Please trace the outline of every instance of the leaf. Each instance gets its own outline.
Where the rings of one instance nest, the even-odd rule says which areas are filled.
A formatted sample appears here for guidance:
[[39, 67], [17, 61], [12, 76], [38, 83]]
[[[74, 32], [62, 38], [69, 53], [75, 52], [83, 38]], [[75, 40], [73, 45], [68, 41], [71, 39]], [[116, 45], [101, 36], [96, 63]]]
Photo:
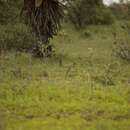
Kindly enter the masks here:
[[43, 1], [44, 0], [35, 0], [35, 7], [40, 7]]

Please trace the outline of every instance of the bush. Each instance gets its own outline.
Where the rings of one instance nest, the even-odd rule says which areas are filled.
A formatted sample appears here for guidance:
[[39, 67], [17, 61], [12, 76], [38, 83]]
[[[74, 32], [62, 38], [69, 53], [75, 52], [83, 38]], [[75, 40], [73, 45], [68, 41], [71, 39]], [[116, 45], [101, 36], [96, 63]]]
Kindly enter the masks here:
[[69, 10], [69, 14], [68, 15], [71, 22], [77, 27], [82, 28], [86, 26], [86, 25], [95, 24], [112, 24], [113, 20], [113, 16], [109, 8], [105, 7], [99, 0], [99, 3], [90, 2], [90, 0], [81, 0], [74, 3], [73, 1], [72, 5]]
[[[94, 17], [92, 18], [95, 20], [94, 24], [101, 24], [108, 25], [113, 23], [114, 22], [114, 18], [111, 12], [108, 8], [96, 8], [96, 12]], [[91, 23], [90, 22], [90, 24], [91, 24]]]
[[113, 4], [110, 8], [113, 14], [117, 19], [121, 20], [124, 19], [122, 20], [126, 19], [124, 20], [130, 20], [130, 3], [126, 4]]
[[0, 49], [3, 50], [7, 50], [14, 49], [20, 51], [26, 51], [32, 49], [32, 48], [34, 44], [35, 42], [36, 44], [36, 40], [31, 33], [30, 34], [28, 27], [23, 24], [10, 25], [12, 24], [4, 26], [0, 26]]
[[123, 43], [119, 45], [114, 49], [115, 56], [116, 56], [124, 60], [129, 62], [130, 64], [130, 45], [127, 43]]
[[17, 21], [19, 16], [20, 16], [20, 13], [22, 5], [22, 0], [17, 0], [19, 1], [15, 0], [7, 0], [9, 1], [5, 0], [0, 0], [0, 24], [3, 25], [10, 23], [12, 23], [13, 20], [13, 23]]

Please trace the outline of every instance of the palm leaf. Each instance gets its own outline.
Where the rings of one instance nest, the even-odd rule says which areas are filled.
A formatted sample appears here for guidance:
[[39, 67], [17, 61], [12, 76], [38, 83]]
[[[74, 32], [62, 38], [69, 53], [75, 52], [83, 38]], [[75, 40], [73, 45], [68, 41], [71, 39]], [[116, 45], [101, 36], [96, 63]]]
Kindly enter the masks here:
[[30, 23], [36, 35], [42, 43], [47, 45], [49, 42], [50, 38], [51, 38], [56, 34], [60, 27], [62, 19], [63, 19], [63, 5], [58, 1], [60, 0], [24, 0], [24, 8], [25, 16], [28, 21], [29, 25]]

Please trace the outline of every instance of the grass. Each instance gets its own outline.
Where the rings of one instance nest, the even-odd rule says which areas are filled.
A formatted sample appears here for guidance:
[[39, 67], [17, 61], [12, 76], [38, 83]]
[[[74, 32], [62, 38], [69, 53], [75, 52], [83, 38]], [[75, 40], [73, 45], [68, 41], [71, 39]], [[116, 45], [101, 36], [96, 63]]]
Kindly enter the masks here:
[[32, 57], [31, 54], [13, 51], [7, 52], [1, 52], [0, 59], [0, 129], [5, 130], [129, 130], [130, 128], [130, 71], [129, 73], [130, 64], [127, 62], [118, 58], [113, 55], [114, 41], [113, 32], [117, 32], [119, 40], [126, 39], [126, 32], [120, 28], [116, 28], [120, 26], [118, 24], [111, 26], [92, 26], [78, 32], [68, 25], [64, 25], [63, 29], [59, 33], [51, 42], [55, 44], [56, 54], [50, 58], [40, 59]]

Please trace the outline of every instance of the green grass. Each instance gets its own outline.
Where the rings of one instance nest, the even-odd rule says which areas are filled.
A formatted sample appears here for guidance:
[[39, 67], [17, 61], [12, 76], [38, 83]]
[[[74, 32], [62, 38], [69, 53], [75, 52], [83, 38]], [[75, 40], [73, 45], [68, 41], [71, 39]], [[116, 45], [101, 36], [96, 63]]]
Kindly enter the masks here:
[[40, 59], [32, 57], [31, 54], [25, 53], [21, 53], [14, 51], [6, 52], [2, 52], [0, 56], [0, 129], [5, 130], [129, 130], [130, 128], [130, 73], [129, 71], [130, 65], [129, 63], [114, 56], [112, 51], [114, 47], [114, 39], [112, 33], [116, 31], [119, 39], [126, 39], [126, 32], [120, 28], [117, 28], [119, 24], [111, 26], [93, 26], [89, 27], [83, 31], [76, 31], [70, 25], [65, 25], [59, 34], [51, 41], [55, 46], [56, 51], [55, 55], [50, 58]]

